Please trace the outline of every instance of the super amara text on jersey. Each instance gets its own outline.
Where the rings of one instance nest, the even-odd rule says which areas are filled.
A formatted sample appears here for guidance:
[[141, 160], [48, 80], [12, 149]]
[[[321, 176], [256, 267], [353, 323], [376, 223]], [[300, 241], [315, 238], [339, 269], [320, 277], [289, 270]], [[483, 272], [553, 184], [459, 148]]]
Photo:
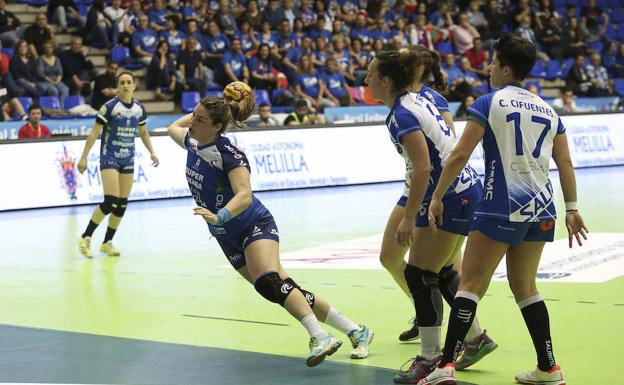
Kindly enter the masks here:
[[186, 167], [187, 182], [194, 187], [202, 191], [202, 187], [201, 183], [203, 182], [204, 176], [188, 167]]
[[523, 101], [512, 100], [508, 102], [503, 99], [500, 99], [499, 102], [500, 107], [509, 107], [510, 104], [513, 108], [524, 109], [531, 111], [538, 112], [545, 114], [550, 117], [554, 117], [555, 115], [552, 109], [546, 108], [542, 106], [527, 102]]

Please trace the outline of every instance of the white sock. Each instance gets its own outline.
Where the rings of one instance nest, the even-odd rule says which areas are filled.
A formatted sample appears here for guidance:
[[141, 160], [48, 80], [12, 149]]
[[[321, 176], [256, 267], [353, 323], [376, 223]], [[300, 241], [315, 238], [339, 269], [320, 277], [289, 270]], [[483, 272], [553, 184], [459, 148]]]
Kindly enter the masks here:
[[301, 323], [306, 329], [311, 337], [316, 337], [328, 334], [321, 326], [318, 320], [314, 314], [309, 314], [301, 319]]
[[480, 336], [483, 332], [483, 331], [480, 326], [477, 315], [475, 317], [468, 331], [466, 336], [465, 341], [471, 341], [475, 339]]
[[432, 358], [436, 356], [441, 352], [440, 339], [441, 330], [441, 326], [423, 327], [419, 327], [419, 332], [421, 339], [421, 353], [420, 355], [428, 360], [432, 360]]
[[343, 332], [348, 335], [351, 331], [359, 329], [359, 326], [349, 319], [340, 313], [334, 308], [330, 307], [326, 318], [325, 323]]

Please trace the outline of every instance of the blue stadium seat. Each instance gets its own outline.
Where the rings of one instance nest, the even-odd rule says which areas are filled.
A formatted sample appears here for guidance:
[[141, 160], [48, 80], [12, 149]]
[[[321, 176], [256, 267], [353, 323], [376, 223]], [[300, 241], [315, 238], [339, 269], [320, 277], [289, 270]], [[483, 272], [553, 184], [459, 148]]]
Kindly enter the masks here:
[[611, 14], [610, 20], [610, 24], [619, 24], [624, 22], [624, 7], [623, 9], [621, 4], [619, 7], [614, 7]]
[[589, 43], [589, 47], [590, 49], [598, 52], [602, 52], [603, 48], [604, 45], [602, 41], [597, 41]]
[[207, 91], [221, 91], [223, 87], [222, 86], [217, 84], [212, 84], [214, 85], [210, 85], [207, 87]]
[[48, 4], [48, 1], [46, 0], [28, 0], [23, 3], [28, 4], [34, 7], [40, 7]]
[[60, 102], [57, 96], [41, 96], [39, 99], [39, 103], [42, 108], [55, 109], [61, 109]]
[[443, 56], [449, 54], [453, 54], [454, 50], [453, 46], [451, 42], [439, 42], [437, 45], [437, 51]]
[[112, 48], [111, 56], [111, 60], [117, 63], [123, 67], [127, 69], [132, 70], [140, 69], [144, 67], [143, 63], [138, 62], [134, 62], [130, 55], [128, 47], [124, 46], [116, 46]]
[[199, 92], [184, 92], [182, 93], [181, 102], [181, 106], [182, 110], [184, 113], [188, 113], [192, 112], [195, 107], [199, 102], [200, 100], [200, 96]]
[[532, 85], [536, 86], [538, 90], [538, 93], [542, 94], [541, 93], [541, 89], [540, 82], [537, 80], [534, 80], [530, 81], [526, 81], [524, 85], [524, 88], [527, 89]]
[[28, 112], [28, 108], [32, 105], [33, 101], [31, 97], [23, 96], [19, 97], [16, 98], [20, 101], [20, 102], [26, 112]]
[[259, 105], [263, 103], [268, 103], [266, 104], [272, 105], [269, 95], [267, 90], [263, 89], [257, 89], [255, 90], [256, 98], [256, 103]]
[[5, 47], [7, 48], [2, 48], [2, 50], [1, 51], [10, 58], [12, 58], [14, 52], [13, 48], [11, 48]]
[[551, 60], [547, 62], [546, 67], [546, 73], [545, 78], [551, 80], [555, 79], [560, 78], [563, 76], [561, 69], [562, 67], [561, 63], [557, 60]]
[[565, 0], [553, 0], [553, 2], [552, 2], [554, 7], [565, 7], [567, 5], [567, 1]]
[[222, 91], [218, 90], [215, 90], [211, 91], [205, 91], [207, 92], [203, 95], [206, 96], [217, 96], [222, 97], [223, 95]]
[[539, 60], [536, 60], [535, 64], [530, 74], [532, 77], [539, 78], [544, 78], [546, 75], [545, 67], [543, 61], [538, 59]]
[[606, 26], [605, 35], [611, 40], [617, 40], [618, 38], [617, 34], [618, 35], [616, 27], [613, 26], [615, 25], [611, 23]]
[[66, 99], [65, 105], [65, 109], [68, 110], [78, 105], [85, 104], [85, 101], [82, 95], [68, 95]]
[[616, 93], [620, 96], [624, 96], [624, 78], [616, 78], [614, 81], [614, 89]]
[[623, 23], [619, 25], [618, 30], [618, 36], [619, 40], [624, 40], [624, 23]]
[[575, 64], [575, 60], [571, 58], [563, 61], [562, 62], [562, 68], [561, 66], [562, 76], [563, 78], [567, 78], [568, 74], [569, 74], [570, 70], [574, 65]]

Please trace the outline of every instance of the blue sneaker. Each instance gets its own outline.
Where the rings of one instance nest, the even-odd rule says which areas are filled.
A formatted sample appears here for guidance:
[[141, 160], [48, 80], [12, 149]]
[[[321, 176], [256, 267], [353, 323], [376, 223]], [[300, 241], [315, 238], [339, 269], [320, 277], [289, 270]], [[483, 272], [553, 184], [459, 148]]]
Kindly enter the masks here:
[[351, 359], [362, 359], [368, 357], [368, 348], [374, 337], [373, 331], [369, 329], [366, 325], [360, 325], [360, 328], [349, 333], [348, 336], [352, 344], [353, 349], [351, 353]]
[[326, 357], [335, 353], [342, 344], [342, 341], [338, 340], [337, 338], [330, 334], [320, 336], [316, 337], [312, 337], [309, 344], [311, 351], [306, 358], [306, 365], [309, 367], [313, 367], [321, 363]]

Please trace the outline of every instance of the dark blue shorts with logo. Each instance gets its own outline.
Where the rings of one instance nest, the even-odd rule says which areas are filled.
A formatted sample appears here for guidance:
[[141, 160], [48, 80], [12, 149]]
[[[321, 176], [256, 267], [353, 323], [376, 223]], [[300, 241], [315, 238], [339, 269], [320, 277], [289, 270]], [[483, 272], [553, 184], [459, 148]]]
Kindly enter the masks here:
[[237, 232], [232, 233], [230, 230], [228, 233], [219, 234], [220, 230], [222, 231], [225, 229], [211, 225], [211, 232], [215, 237], [225, 255], [231, 264], [236, 270], [240, 269], [246, 265], [244, 250], [253, 242], [264, 239], [270, 239], [279, 242], [279, 234], [277, 226], [272, 215], [268, 212], [261, 216], [250, 225]]
[[554, 238], [555, 228], [555, 220], [550, 219], [537, 222], [512, 222], [502, 219], [481, 216], [477, 216], [470, 226], [471, 231], [477, 230], [489, 237], [497, 241], [513, 245], [519, 245], [526, 241], [529, 242], [552, 242]]
[[[444, 208], [443, 215], [443, 223], [437, 227], [453, 234], [467, 236], [474, 217], [474, 213], [480, 201], [483, 190], [481, 182], [475, 184], [460, 194], [443, 199]], [[422, 203], [419, 213], [416, 219], [416, 227], [425, 227], [429, 226], [428, 217], [428, 209], [429, 201]], [[403, 196], [396, 204], [405, 207], [408, 198]]]
[[134, 156], [126, 159], [117, 159], [112, 157], [106, 156], [100, 156], [100, 170], [109, 169], [114, 169], [120, 173], [124, 173], [133, 174], [134, 172]]

